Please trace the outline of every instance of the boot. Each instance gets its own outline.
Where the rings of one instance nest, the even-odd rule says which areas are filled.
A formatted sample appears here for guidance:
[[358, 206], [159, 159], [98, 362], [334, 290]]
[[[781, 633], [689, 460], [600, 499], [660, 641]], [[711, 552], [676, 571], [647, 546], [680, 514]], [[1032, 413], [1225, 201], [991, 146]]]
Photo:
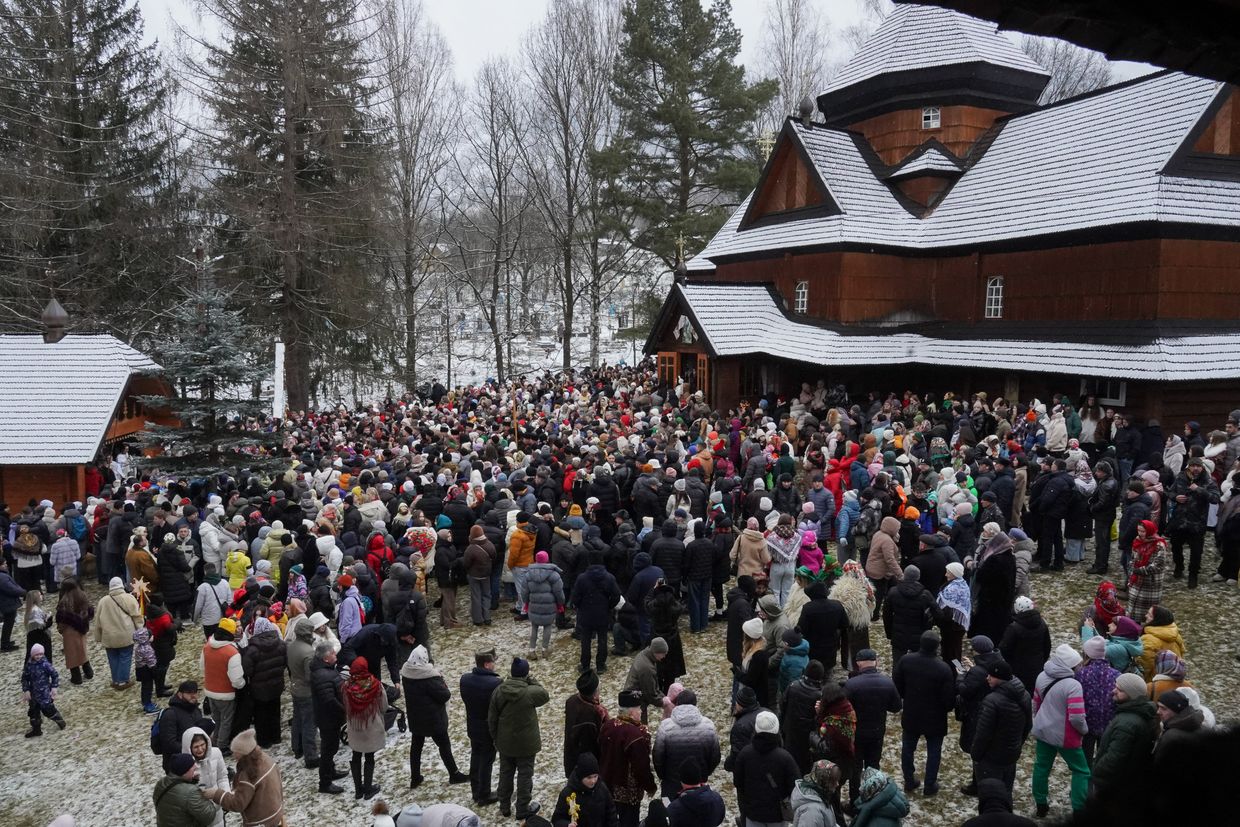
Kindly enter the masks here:
[[31, 719], [31, 729], [25, 733], [25, 738], [30, 738], [37, 737], [42, 735], [41, 723], [41, 719]]
[[60, 730], [65, 730], [67, 723], [59, 713], [52, 718], [53, 722], [57, 725]]
[[368, 800], [372, 798], [380, 792], [380, 786], [372, 783], [374, 768], [372, 763], [364, 768], [364, 782], [363, 797]]
[[1198, 574], [1194, 573], [1190, 573], [1188, 577], [1187, 587], [1190, 589], [1196, 589], [1198, 586]]
[[449, 784], [452, 785], [468, 783], [471, 780], [468, 774], [460, 772], [458, 768], [450, 768]]
[[423, 783], [424, 778], [420, 770], [420, 762], [416, 764], [412, 761], [410, 763], [410, 789], [415, 789]]
[[75, 685], [80, 685], [82, 682], [82, 672], [80, 667], [71, 667], [70, 670], [71, 675], [70, 682]]
[[351, 764], [350, 769], [354, 785], [355, 799], [360, 800], [363, 795], [362, 774], [362, 770], [360, 766]]

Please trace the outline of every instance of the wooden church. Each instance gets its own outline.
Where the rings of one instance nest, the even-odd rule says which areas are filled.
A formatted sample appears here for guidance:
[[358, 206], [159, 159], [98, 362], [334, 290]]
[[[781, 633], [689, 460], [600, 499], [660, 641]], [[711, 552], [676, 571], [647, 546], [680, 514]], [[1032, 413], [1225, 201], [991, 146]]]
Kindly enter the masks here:
[[806, 99], [778, 136], [756, 188], [676, 280], [646, 344], [664, 378], [684, 377], [721, 409], [765, 393], [795, 394], [802, 382], [844, 383], [853, 394], [893, 390], [977, 392], [1025, 400], [1051, 393], [1092, 394], [1116, 409], [1173, 422], [1194, 418], [1213, 429], [1240, 403], [1240, 103], [1230, 85], [1166, 70], [1050, 105], [1037, 104], [1049, 75], [988, 22], [938, 7], [898, 6], [814, 102]]

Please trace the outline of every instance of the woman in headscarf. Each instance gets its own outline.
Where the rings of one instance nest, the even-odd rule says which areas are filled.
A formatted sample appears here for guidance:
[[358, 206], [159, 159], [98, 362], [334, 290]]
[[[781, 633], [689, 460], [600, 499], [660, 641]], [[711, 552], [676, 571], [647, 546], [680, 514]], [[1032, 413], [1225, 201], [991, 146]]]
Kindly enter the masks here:
[[1170, 650], [1160, 650], [1157, 655], [1155, 663], [1155, 673], [1147, 683], [1147, 687], [1149, 691], [1148, 698], [1156, 701], [1162, 693], [1192, 685], [1187, 679], [1187, 666], [1182, 658]]
[[870, 647], [869, 630], [876, 604], [876, 599], [873, 586], [865, 575], [860, 563], [854, 560], [843, 563], [843, 574], [832, 586], [829, 593], [829, 598], [839, 602], [844, 608], [848, 621], [847, 654], [843, 665], [850, 670], [855, 668], [854, 658], [856, 652]]
[[411, 789], [418, 787], [424, 780], [421, 770], [422, 751], [427, 737], [431, 738], [438, 748], [441, 759], [448, 771], [450, 785], [468, 782], [470, 777], [459, 770], [453, 755], [448, 732], [447, 704], [451, 695], [440, 670], [429, 662], [428, 651], [420, 645], [415, 647], [400, 672], [403, 695], [407, 709], [415, 714], [409, 715], [409, 729], [411, 736], [409, 759]]
[[[825, 758], [837, 765], [842, 777], [851, 775], [855, 760], [855, 740], [857, 725], [856, 713], [842, 686], [833, 680], [827, 680], [824, 685], [821, 697], [816, 706], [816, 735], [810, 738], [811, 757]], [[831, 796], [831, 802], [837, 813], [842, 811], [838, 786]]]
[[349, 666], [349, 676], [341, 689], [346, 716], [347, 739], [352, 752], [350, 768], [354, 784], [355, 799], [370, 799], [381, 790], [373, 781], [375, 753], [384, 746], [386, 729], [383, 715], [388, 706], [387, 696], [382, 684], [371, 672], [367, 660], [359, 655]]
[[794, 815], [792, 825], [814, 825], [814, 827], [832, 827], [844, 823], [843, 814], [837, 811], [834, 801], [838, 798], [842, 775], [840, 767], [827, 760], [820, 760], [815, 762], [808, 773], [795, 784], [790, 799], [790, 806]]
[[975, 566], [970, 595], [970, 604], [972, 615], [969, 631], [970, 636], [984, 635], [993, 641], [1001, 640], [1012, 619], [1012, 608], [1016, 595], [1017, 566], [1011, 538], [1005, 532], [995, 531], [982, 548]]
[[944, 661], [951, 665], [953, 661], [958, 661], [963, 657], [962, 644], [965, 631], [969, 628], [971, 617], [971, 595], [969, 585], [964, 579], [964, 565], [952, 561], [946, 567], [947, 582], [937, 596], [937, 603], [941, 610], [942, 619], [940, 623], [942, 642], [941, 650]]
[[1096, 590], [1093, 608], [1093, 617], [1095, 628], [1099, 630], [1109, 629], [1110, 625], [1118, 616], [1125, 615], [1125, 610], [1117, 595], [1117, 586], [1111, 581], [1107, 580], [1100, 583]]
[[1132, 618], [1144, 618], [1149, 610], [1160, 603], [1163, 595], [1163, 585], [1167, 553], [1166, 540], [1159, 535], [1157, 523], [1150, 519], [1141, 521], [1137, 529], [1137, 537], [1132, 546], [1131, 572], [1128, 582], [1128, 616]]
[[1187, 450], [1181, 437], [1176, 434], [1171, 434], [1167, 438], [1163, 451], [1163, 465], [1174, 475], [1178, 475], [1184, 466]]

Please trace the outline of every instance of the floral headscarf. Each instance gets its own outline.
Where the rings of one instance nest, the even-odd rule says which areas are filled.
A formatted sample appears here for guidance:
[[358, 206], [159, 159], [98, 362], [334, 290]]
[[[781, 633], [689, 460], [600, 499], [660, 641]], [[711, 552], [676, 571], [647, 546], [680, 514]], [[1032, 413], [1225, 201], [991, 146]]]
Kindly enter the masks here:
[[1101, 631], [1106, 629], [1117, 617], [1125, 615], [1125, 608], [1119, 601], [1117, 595], [1117, 586], [1110, 580], [1101, 582], [1096, 591], [1094, 606], [1094, 615], [1095, 627]]

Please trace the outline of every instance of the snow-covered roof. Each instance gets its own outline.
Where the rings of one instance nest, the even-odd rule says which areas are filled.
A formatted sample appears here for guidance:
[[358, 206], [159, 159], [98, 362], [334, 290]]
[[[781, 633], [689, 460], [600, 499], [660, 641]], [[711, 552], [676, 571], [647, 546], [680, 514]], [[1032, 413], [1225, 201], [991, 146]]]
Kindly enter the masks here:
[[1159, 336], [1144, 342], [1037, 341], [1024, 338], [931, 336], [920, 333], [854, 329], [847, 333], [790, 318], [779, 306], [770, 288], [764, 285], [691, 283], [674, 285], [669, 301], [681, 300], [698, 327], [707, 347], [717, 356], [763, 355], [828, 366], [929, 364], [939, 366], [1015, 369], [1106, 378], [1175, 381], [1240, 377], [1240, 333], [1213, 332], [1196, 335]]
[[853, 133], [792, 120], [783, 136], [801, 143], [840, 208], [840, 213], [738, 230], [748, 199], [688, 266], [691, 272], [709, 271], [716, 257], [840, 243], [862, 243], [920, 249], [968, 246], [1139, 222], [1157, 221], [1240, 227], [1240, 183], [1178, 176], [1162, 171], [1223, 86], [1213, 81], [1165, 71], [1072, 100], [1006, 118], [993, 141], [930, 213], [921, 219], [906, 210], [877, 175], [859, 145], [864, 139]]
[[931, 172], [948, 173], [960, 173], [962, 168], [960, 163], [937, 146], [929, 145], [923, 151], [915, 152], [895, 169], [887, 175], [888, 180], [915, 174]]
[[100, 334], [68, 335], [58, 343], [46, 344], [40, 334], [0, 336], [0, 428], [0, 465], [77, 464], [92, 461], [132, 374], [159, 372], [160, 366], [138, 351], [111, 336]]
[[824, 92], [830, 93], [883, 74], [950, 65], [982, 62], [1046, 76], [1047, 72], [1013, 43], [998, 32], [995, 24], [939, 7], [902, 5], [896, 7], [883, 21], [875, 32], [829, 82]]

